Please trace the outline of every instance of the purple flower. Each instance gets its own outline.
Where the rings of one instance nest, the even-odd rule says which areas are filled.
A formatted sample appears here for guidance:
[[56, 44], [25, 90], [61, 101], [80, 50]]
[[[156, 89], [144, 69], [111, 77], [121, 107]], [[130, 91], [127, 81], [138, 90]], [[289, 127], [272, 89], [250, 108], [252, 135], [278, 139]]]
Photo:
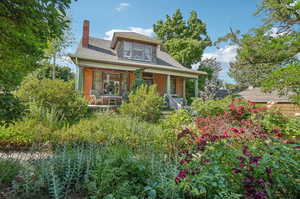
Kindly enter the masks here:
[[272, 174], [272, 169], [270, 168], [266, 168], [266, 173], [268, 174]]

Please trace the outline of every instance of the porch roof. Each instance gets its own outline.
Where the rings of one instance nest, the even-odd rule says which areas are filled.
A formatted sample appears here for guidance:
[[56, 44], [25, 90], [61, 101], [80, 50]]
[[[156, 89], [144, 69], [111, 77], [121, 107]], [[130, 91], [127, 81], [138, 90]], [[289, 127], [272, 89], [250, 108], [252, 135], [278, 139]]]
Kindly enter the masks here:
[[87, 61], [91, 62], [108, 64], [117, 65], [121, 67], [126, 66], [136, 68], [152, 69], [166, 71], [181, 73], [181, 76], [185, 76], [185, 73], [189, 78], [192, 75], [196, 76], [201, 75], [206, 75], [206, 72], [198, 71], [186, 68], [179, 63], [173, 58], [165, 52], [157, 48], [157, 64], [153, 64], [151, 63], [134, 61], [130, 60], [130, 61], [118, 59], [116, 51], [111, 48], [111, 42], [113, 41], [100, 39], [99, 38], [89, 37], [89, 44], [88, 48], [82, 46], [82, 44], [80, 43], [75, 54], [68, 54], [76, 64], [80, 65], [81, 64], [76, 62], [76, 59], [80, 61]]

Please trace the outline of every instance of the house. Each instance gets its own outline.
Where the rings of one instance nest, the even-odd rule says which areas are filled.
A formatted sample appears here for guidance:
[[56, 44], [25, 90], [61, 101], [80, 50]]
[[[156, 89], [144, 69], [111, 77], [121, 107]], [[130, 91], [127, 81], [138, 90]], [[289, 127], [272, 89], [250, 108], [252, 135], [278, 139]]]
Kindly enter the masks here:
[[279, 92], [274, 91], [270, 93], [266, 93], [262, 92], [260, 88], [255, 88], [249, 87], [249, 88], [243, 91], [238, 93], [241, 97], [247, 100], [254, 102], [258, 104], [264, 104], [271, 108], [277, 109], [285, 115], [290, 116], [300, 116], [300, 106], [293, 104], [290, 100], [288, 96], [282, 96], [277, 93]]
[[[131, 90], [134, 82], [137, 71], [142, 71], [142, 77], [147, 85], [156, 84], [158, 93], [162, 96], [167, 96], [169, 105], [180, 106], [185, 99], [186, 95], [185, 85], [187, 80], [197, 80], [200, 75], [206, 75], [206, 72], [197, 71], [184, 67], [162, 49], [161, 42], [153, 38], [132, 32], [115, 32], [111, 41], [89, 36], [89, 21], [85, 20], [83, 24], [83, 35], [80, 43], [75, 53], [69, 55], [76, 66], [76, 89], [82, 92], [85, 98], [93, 105], [106, 105], [110, 106], [119, 105]], [[195, 88], [195, 96], [198, 96], [198, 90]], [[194, 81], [197, 87], [198, 81]]]

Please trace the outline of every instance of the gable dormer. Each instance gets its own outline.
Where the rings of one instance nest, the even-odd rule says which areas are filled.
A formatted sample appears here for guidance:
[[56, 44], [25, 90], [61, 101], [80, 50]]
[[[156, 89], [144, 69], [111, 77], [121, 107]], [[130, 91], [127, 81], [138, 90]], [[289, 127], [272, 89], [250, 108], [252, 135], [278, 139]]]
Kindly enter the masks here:
[[156, 40], [146, 36], [137, 33], [131, 32], [115, 32], [111, 44], [111, 48], [115, 49], [117, 53], [119, 59], [121, 59], [137, 61], [153, 63], [157, 63], [157, 54], [156, 56], [157, 49], [160, 44], [160, 42]]

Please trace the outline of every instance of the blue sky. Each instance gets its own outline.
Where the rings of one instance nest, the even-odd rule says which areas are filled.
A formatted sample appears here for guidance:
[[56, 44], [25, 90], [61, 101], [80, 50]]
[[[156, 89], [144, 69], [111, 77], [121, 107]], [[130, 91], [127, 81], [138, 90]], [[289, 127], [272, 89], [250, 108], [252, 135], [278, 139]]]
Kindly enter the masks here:
[[[167, 14], [172, 15], [178, 7], [181, 9], [185, 18], [187, 18], [192, 10], [196, 10], [199, 16], [207, 25], [207, 30], [210, 37], [214, 42], [219, 37], [223, 36], [228, 32], [230, 27], [246, 32], [250, 29], [261, 24], [261, 18], [253, 16], [257, 6], [262, 0], [79, 0], [71, 5], [70, 14], [72, 21], [72, 28], [75, 38], [75, 42], [72, 47], [67, 51], [71, 52], [74, 51], [81, 37], [82, 31], [82, 23], [84, 19], [90, 20], [90, 35], [96, 37], [105, 38], [109, 38], [115, 30], [127, 30], [134, 31], [148, 35], [152, 34], [152, 26], [158, 19], [164, 19]], [[236, 46], [224, 46], [220, 50], [212, 47], [205, 50], [204, 57], [216, 57], [218, 61], [222, 62], [224, 70], [220, 74], [221, 78], [227, 82], [233, 82], [227, 75], [228, 62], [234, 59]]]

